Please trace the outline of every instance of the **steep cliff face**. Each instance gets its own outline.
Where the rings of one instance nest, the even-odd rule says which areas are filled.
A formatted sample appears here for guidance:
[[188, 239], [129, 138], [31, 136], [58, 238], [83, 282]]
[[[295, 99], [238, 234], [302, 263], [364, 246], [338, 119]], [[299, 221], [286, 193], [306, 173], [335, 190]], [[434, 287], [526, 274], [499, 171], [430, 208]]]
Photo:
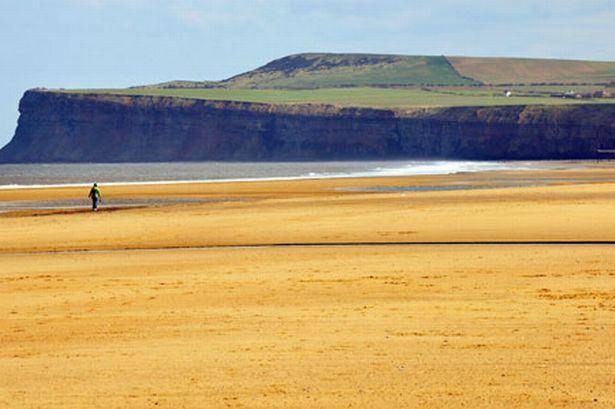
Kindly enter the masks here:
[[0, 162], [114, 162], [137, 161], [224, 160], [290, 160], [395, 158], [532, 159], [593, 158], [600, 147], [615, 147], [615, 105], [518, 106], [506, 107], [461, 107], [400, 111], [337, 107], [322, 105], [275, 105], [222, 101], [210, 101], [162, 97], [77, 94], [42, 91], [27, 91], [21, 101], [18, 127], [12, 141], [0, 151]]

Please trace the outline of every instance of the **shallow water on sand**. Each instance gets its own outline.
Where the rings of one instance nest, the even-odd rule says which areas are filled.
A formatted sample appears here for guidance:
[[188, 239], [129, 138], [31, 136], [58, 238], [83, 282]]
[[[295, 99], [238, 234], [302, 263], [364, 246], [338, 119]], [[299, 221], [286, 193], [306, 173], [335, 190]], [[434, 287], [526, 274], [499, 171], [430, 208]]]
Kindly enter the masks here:
[[[5, 213], [13, 211], [30, 210], [80, 209], [84, 209], [91, 208], [91, 203], [89, 199], [85, 198], [81, 199], [68, 199], [50, 200], [28, 201], [0, 201], [0, 213]], [[113, 198], [105, 199], [100, 205], [102, 209], [112, 209], [132, 207], [146, 207], [179, 204], [231, 201], [231, 199], [204, 199], [182, 198], [157, 198], [138, 198], [134, 199], [122, 198]], [[233, 201], [238, 201], [238, 199], [233, 199]]]
[[[440, 185], [415, 185], [393, 186], [378, 186], [350, 187], [337, 189], [343, 191], [366, 192], [412, 192], [435, 191], [447, 191], [468, 190], [491, 189], [512, 188], [535, 187], [551, 185], [562, 183], [572, 183], [579, 184], [596, 182], [596, 178], [581, 178], [563, 177], [559, 178], [547, 177], [532, 177], [528, 178], [512, 178], [506, 179], [494, 178], [490, 178], [487, 183], [469, 183], [465, 182], [444, 184]], [[615, 178], [600, 178], [600, 182], [615, 182]]]
[[101, 183], [156, 183], [186, 181], [201, 181], [291, 179], [391, 176], [442, 174], [496, 170], [536, 169], [536, 162], [482, 161], [338, 161], [334, 162], [188, 162], [138, 163], [90, 164], [10, 164], [0, 165], [0, 188], [55, 185], [85, 185], [95, 181]]

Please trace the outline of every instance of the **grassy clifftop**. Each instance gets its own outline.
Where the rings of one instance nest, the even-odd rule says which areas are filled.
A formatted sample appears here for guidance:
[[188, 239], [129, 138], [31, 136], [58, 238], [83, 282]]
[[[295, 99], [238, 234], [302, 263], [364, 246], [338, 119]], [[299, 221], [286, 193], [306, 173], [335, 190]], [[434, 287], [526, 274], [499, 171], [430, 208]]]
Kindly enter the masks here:
[[455, 86], [465, 86], [509, 84], [603, 84], [615, 82], [615, 62], [580, 61], [543, 59], [464, 57], [387, 55], [381, 54], [355, 54], [306, 53], [287, 56], [270, 62], [263, 66], [218, 82], [206, 81], [173, 81], [148, 87], [163, 88], [301, 89], [359, 87]]
[[206, 81], [172, 81], [148, 86], [158, 88], [229, 88], [278, 89], [311, 89], [337, 87], [353, 87], [372, 86], [385, 87], [427, 85], [454, 86], [465, 85], [477, 85], [479, 82], [461, 76], [444, 56], [414, 56], [371, 54], [351, 54], [305, 53], [288, 56], [275, 60], [255, 69], [218, 82]]
[[439, 85], [464, 85], [477, 84], [477, 82], [459, 75], [443, 56], [408, 56], [365, 54], [313, 54], [291, 55], [271, 62], [259, 68], [236, 76], [222, 82], [223, 85], [236, 88], [321, 88], [347, 86], [401, 86], [426, 84]]
[[[309, 53], [288, 56], [271, 62], [254, 70], [220, 81], [170, 81], [161, 84], [123, 89], [68, 90], [64, 92], [161, 96], [184, 98], [257, 102], [280, 104], [314, 103], [341, 106], [408, 109], [418, 107], [519, 105], [542, 104], [612, 103], [615, 88], [600, 84], [615, 83], [615, 62], [603, 62], [498, 58], [483, 58], [428, 56], [409, 56], [374, 54], [337, 54]], [[541, 84], [545, 83], [566, 85], [511, 85], [504, 88], [500, 84]]]
[[501, 90], [483, 88], [449, 87], [419, 88], [396, 88], [352, 87], [350, 88], [330, 88], [297, 90], [275, 89], [177, 88], [102, 89], [91, 89], [64, 91], [74, 93], [95, 94], [134, 95], [160, 96], [207, 100], [221, 100], [279, 104], [328, 104], [345, 107], [362, 107], [412, 109], [418, 107], [526, 105], [539, 104], [549, 105], [615, 102], [615, 99], [589, 99], [585, 100], [553, 98], [538, 94], [530, 96], [519, 93], [506, 98]]

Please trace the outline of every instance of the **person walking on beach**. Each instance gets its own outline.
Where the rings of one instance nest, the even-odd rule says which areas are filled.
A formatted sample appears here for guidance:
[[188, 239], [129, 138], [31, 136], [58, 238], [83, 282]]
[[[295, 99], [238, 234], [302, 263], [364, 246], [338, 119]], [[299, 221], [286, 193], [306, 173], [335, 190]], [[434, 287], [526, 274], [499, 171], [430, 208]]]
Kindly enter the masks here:
[[98, 183], [94, 183], [93, 186], [90, 191], [88, 196], [92, 201], [92, 208], [93, 212], [98, 210], [98, 205], [101, 199], [101, 194], [97, 184]]

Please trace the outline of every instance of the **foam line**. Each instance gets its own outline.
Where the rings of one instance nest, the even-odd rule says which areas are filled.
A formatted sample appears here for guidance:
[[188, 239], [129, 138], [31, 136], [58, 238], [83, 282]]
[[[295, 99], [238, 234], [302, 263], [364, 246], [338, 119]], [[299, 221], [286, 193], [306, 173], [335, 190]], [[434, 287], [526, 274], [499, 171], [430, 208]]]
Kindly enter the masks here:
[[[156, 185], [202, 183], [223, 183], [277, 181], [306, 180], [334, 179], [339, 178], [382, 177], [400, 176], [453, 174], [457, 173], [511, 170], [528, 170], [537, 168], [525, 163], [454, 161], [425, 161], [423, 162], [410, 162], [405, 165], [391, 168], [381, 167], [363, 171], [327, 173], [312, 172], [296, 176], [288, 176], [208, 179], [162, 180], [121, 181], [99, 182], [101, 185], [110, 186], [137, 185]], [[79, 182], [77, 183], [40, 184], [14, 184], [0, 185], [0, 190], [78, 187], [85, 187], [90, 186], [91, 182]]]

